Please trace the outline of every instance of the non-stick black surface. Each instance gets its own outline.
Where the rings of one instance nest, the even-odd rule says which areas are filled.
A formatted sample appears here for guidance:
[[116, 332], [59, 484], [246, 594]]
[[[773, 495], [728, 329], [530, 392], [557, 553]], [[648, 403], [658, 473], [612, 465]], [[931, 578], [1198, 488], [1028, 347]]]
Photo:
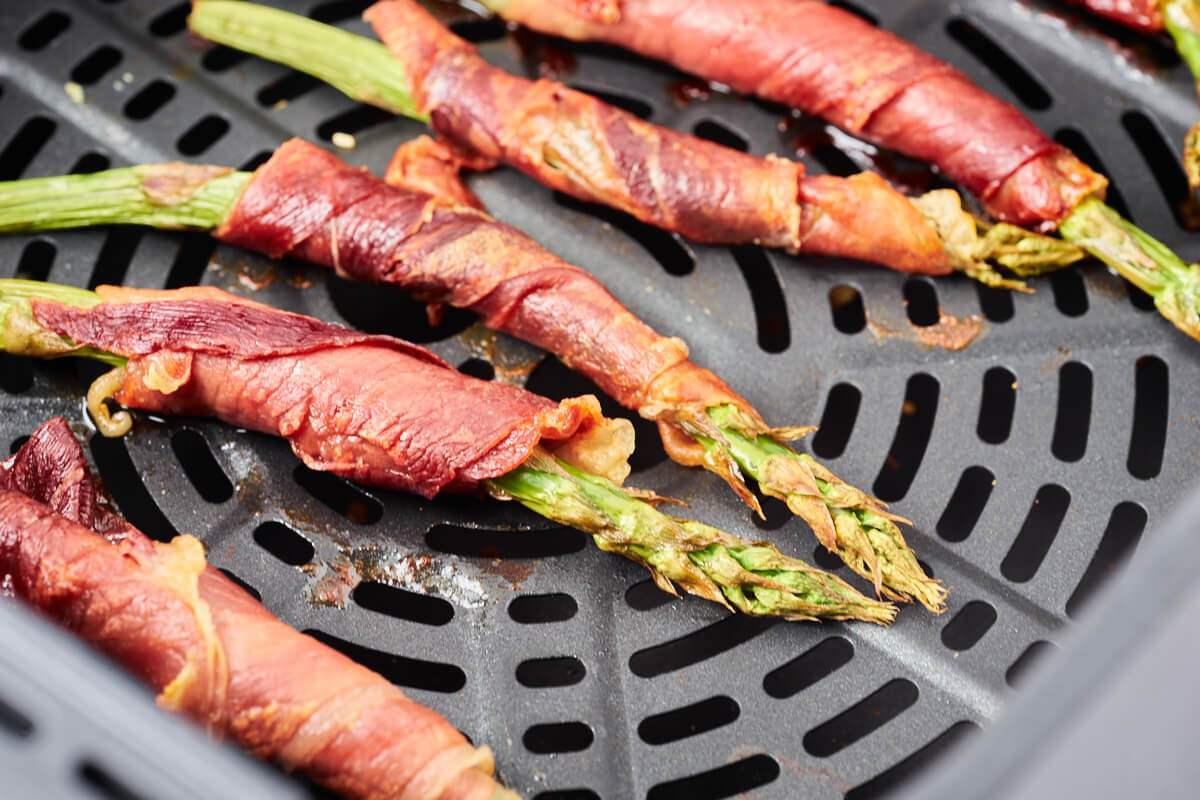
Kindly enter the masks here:
[[[910, 278], [868, 265], [743, 248], [702, 247], [563, 199], [509, 169], [471, 179], [494, 214], [595, 273], [632, 309], [659, 330], [687, 338], [695, 360], [719, 373], [776, 424], [824, 424], [807, 447], [846, 480], [879, 495], [915, 524], [905, 533], [924, 562], [951, 588], [949, 612], [940, 617], [906, 606], [894, 626], [786, 624], [733, 616], [708, 603], [659, 594], [642, 570], [517, 507], [473, 498], [420, 499], [350, 485], [303, 469], [283, 442], [206, 421], [140, 418], [130, 436], [110, 441], [93, 434], [79, 400], [96, 368], [73, 361], [44, 364], [0, 356], [0, 443], [15, 446], [45, 418], [62, 413], [88, 438], [93, 462], [124, 514], [154, 537], [193, 532], [208, 544], [211, 561], [246, 582], [280, 617], [379, 670], [497, 752], [500, 775], [525, 795], [553, 798], [873, 797], [943, 754], [1006, 707], [1031, 662], [1047, 652], [1104, 578], [1187, 490], [1200, 468], [1194, 389], [1200, 382], [1200, 349], [1094, 262], [1037, 282], [1034, 297], [984, 290], [965, 279]], [[334, 132], [353, 134], [358, 145], [341, 156], [379, 171], [396, 145], [423, 128], [369, 109], [293, 71], [198, 41], [185, 31], [186, 4], [159, 0], [57, 0], [0, 5], [0, 177], [10, 179], [174, 159], [239, 166], [258, 164], [279, 142], [294, 134], [328, 145]], [[996, 0], [938, 3], [872, 1], [859, 4], [886, 25], [965, 70], [1114, 179], [1113, 203], [1189, 260], [1200, 259], [1175, 148], [1197, 111], [1189, 77], [1164, 44], [1131, 37], [1043, 3]], [[198, 235], [113, 228], [0, 239], [0, 275], [152, 287], [209, 284], [326, 319], [418, 340], [473, 374], [497, 375], [556, 397], [592, 389], [532, 347], [482, 330], [461, 313], [430, 330], [421, 307], [394, 290], [347, 283], [315, 267], [267, 260]], [[665, 124], [761, 153], [797, 154], [816, 172], [853, 170], [864, 152], [810, 121], [784, 120], [784, 110], [718, 93], [694, 98], [695, 83], [668, 69], [609, 49], [549, 42], [444, 6], [440, 8], [490, 59], [516, 71], [559, 70], [563, 80]], [[806, 527], [772, 501], [762, 524], [712, 475], [667, 462], [652, 430], [643, 427], [633, 483], [687, 500], [694, 516], [833, 567]], [[982, 335], [958, 353], [922, 343], [918, 333], [940, 314], [984, 317]], [[291, 8], [360, 32], [363, 2], [289, 3]], [[919, 183], [931, 177], [918, 165], [876, 157], [891, 175]]]

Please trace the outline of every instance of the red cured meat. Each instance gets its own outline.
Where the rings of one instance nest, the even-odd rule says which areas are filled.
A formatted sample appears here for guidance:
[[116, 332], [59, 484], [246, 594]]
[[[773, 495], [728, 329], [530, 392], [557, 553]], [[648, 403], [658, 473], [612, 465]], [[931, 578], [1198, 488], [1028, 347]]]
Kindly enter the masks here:
[[1102, 193], [1107, 182], [1043, 133], [1016, 108], [984, 92], [960, 71], [851, 13], [815, 0], [608, 0], [598, 9], [595, 2], [508, 0], [501, 13], [535, 29], [567, 37], [609, 42], [673, 64], [680, 69], [823, 117], [857, 135], [931, 163], [978, 196], [995, 218], [1019, 224], [1058, 224], [1086, 194]]
[[1159, 0], [1065, 0], [1071, 4], [1085, 7], [1092, 13], [1115, 21], [1127, 27], [1145, 33], [1160, 33], [1166, 30]]
[[[422, 300], [471, 310], [482, 316], [484, 324], [530, 342], [559, 356], [567, 365], [589, 377], [621, 404], [637, 410], [672, 400], [663, 388], [685, 373], [706, 390], [709, 405], [736, 404], [757, 417], [748, 404], [713, 374], [689, 362], [687, 346], [679, 339], [661, 336], [627, 310], [590, 274], [559, 259], [519, 231], [460, 203], [387, 185], [369, 173], [349, 166], [328, 152], [298, 139], [285, 143], [257, 172], [217, 234], [222, 240], [277, 257], [291, 255], [333, 267], [343, 274], [368, 281], [401, 285]], [[440, 174], [422, 166], [421, 183], [451, 184], [453, 165]], [[412, 172], [391, 170], [393, 180], [408, 180]], [[452, 189], [452, 198], [467, 190]]]
[[228, 736], [257, 756], [279, 762], [351, 798], [401, 798], [405, 800], [491, 800], [516, 797], [491, 779], [492, 757], [486, 747], [476, 751], [443, 717], [407, 698], [398, 688], [337, 652], [287, 626], [216, 569], [205, 566], [201, 544], [188, 535], [160, 545], [97, 505], [44, 505], [64, 496], [92, 496], [93, 490], [81, 449], [61, 418], [45, 424], [17, 454], [0, 466], [0, 574], [7, 575], [16, 594], [44, 611], [159, 692], [159, 705], [188, 714], [218, 736]]
[[442, 490], [471, 491], [484, 479], [504, 474], [521, 463], [541, 440], [551, 447], [570, 439], [588, 437], [603, 420], [595, 397], [587, 396], [556, 403], [516, 388], [463, 375], [425, 349], [387, 337], [362, 334], [257, 304], [219, 299], [219, 290], [162, 292], [158, 300], [138, 303], [154, 293], [102, 287], [106, 302], [86, 310], [47, 301], [33, 301], [34, 317], [45, 327], [76, 342], [129, 357], [117, 401], [127, 406], [167, 414], [211, 415], [236, 425], [282, 436], [309, 466], [368, 484], [433, 496]]
[[[649, 223], [706, 243], [748, 243], [848, 256], [881, 263], [901, 271], [944, 275], [951, 267], [935, 232], [906, 199], [881, 184], [870, 192], [855, 194], [849, 182], [834, 196], [855, 195], [850, 205], [819, 205], [811, 198], [828, 193], [808, 188], [801, 164], [777, 158], [759, 158], [651, 124], [556, 82], [521, 79], [485, 62], [472, 46], [443, 28], [433, 17], [410, 0], [386, 0], [369, 8], [365, 16], [412, 80], [414, 96], [438, 133], [486, 158], [508, 163], [551, 187], [588, 201], [605, 203]], [[818, 224], [824, 218], [845, 219], [852, 209], [858, 216], [855, 227], [839, 227], [837, 237]]]

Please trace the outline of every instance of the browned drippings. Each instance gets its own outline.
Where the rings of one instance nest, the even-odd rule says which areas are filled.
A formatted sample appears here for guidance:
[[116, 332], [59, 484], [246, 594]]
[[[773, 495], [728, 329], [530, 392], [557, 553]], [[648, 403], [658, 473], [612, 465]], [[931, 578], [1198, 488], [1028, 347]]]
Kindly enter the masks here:
[[522, 26], [517, 28], [511, 32], [512, 40], [517, 47], [521, 62], [528, 74], [552, 80], [559, 80], [575, 71], [579, 65], [576, 56], [558, 45], [550, 38]]
[[667, 83], [666, 92], [668, 97], [676, 108], [684, 108], [693, 102], [707, 100], [713, 92], [713, 86], [708, 82], [698, 78], [689, 77]]
[[939, 320], [932, 325], [918, 326], [908, 322], [908, 330], [894, 330], [884, 327], [873, 320], [867, 313], [867, 326], [878, 339], [904, 338], [930, 348], [939, 347], [954, 352], [960, 351], [972, 343], [983, 332], [984, 318], [978, 313], [962, 319], [939, 310]]
[[830, 152], [836, 154], [859, 170], [875, 172], [885, 179], [892, 188], [904, 194], [915, 195], [928, 191], [938, 179], [939, 173], [935, 167], [882, 148], [858, 138], [815, 116], [794, 114], [782, 119], [780, 127], [788, 147], [797, 155], [813, 157], [820, 161], [828, 161]]

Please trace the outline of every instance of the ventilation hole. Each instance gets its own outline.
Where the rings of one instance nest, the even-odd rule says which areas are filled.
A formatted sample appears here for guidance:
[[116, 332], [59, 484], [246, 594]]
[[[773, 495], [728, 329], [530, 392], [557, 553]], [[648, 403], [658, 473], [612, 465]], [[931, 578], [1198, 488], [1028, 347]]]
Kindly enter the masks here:
[[714, 120], [705, 119], [699, 122], [693, 128], [694, 135], [700, 138], [705, 139], [738, 151], [747, 152], [749, 148], [749, 144], [746, 138], [723, 124]]
[[16, 438], [10, 444], [10, 454], [14, 454], [29, 441], [31, 437], [28, 435], [24, 435]]
[[56, 124], [51, 119], [35, 115], [24, 123], [0, 155], [0, 180], [8, 181], [18, 179], [56, 131]]
[[24, 714], [0, 698], [0, 728], [9, 734], [21, 738], [30, 737], [34, 730], [33, 722]]
[[267, 162], [274, 153], [270, 150], [261, 150], [256, 153], [245, 161], [238, 169], [241, 171], [254, 171]]
[[56, 254], [56, 248], [52, 243], [42, 240], [36, 240], [29, 243], [24, 247], [16, 269], [15, 277], [28, 280], [43, 281], [47, 279]]
[[819, 426], [811, 442], [812, 451], [821, 458], [830, 459], [838, 457], [844, 452], [853, 430], [861, 404], [862, 394], [858, 387], [845, 383], [838, 383], [830, 390]]
[[366, 609], [396, 618], [430, 626], [439, 626], [447, 624], [454, 618], [454, 608], [449, 602], [441, 598], [402, 589], [373, 581], [366, 581], [358, 584], [351, 594], [356, 604]]
[[855, 288], [845, 284], [834, 287], [830, 292], [829, 299], [835, 328], [839, 331], [846, 334], [853, 334], [862, 331], [866, 325], [866, 317], [865, 308], [861, 293]]
[[281, 561], [292, 566], [298, 566], [310, 563], [315, 556], [315, 549], [309, 540], [289, 527], [277, 521], [268, 521], [258, 526], [253, 533], [253, 539], [261, 547]]
[[971, 466], [964, 471], [936, 526], [939, 536], [948, 542], [963, 542], [971, 534], [989, 499], [995, 485], [995, 477], [992, 472], [981, 466]]
[[878, 26], [878, 19], [873, 14], [857, 5], [843, 0], [830, 0], [829, 5], [835, 6], [855, 15], [874, 26]]
[[770, 353], [781, 353], [790, 346], [790, 330], [786, 303], [778, 276], [762, 247], [756, 246], [739, 246], [732, 248], [734, 258], [750, 291], [756, 319], [758, 344], [763, 351]]
[[108, 72], [117, 66], [122, 61], [123, 55], [121, 51], [109, 45], [101, 45], [76, 65], [70, 73], [70, 79], [80, 85], [87, 86], [94, 84]]
[[101, 171], [106, 170], [110, 167], [111, 163], [109, 158], [101, 153], [93, 152], [89, 152], [81, 156], [70, 169], [68, 174], [89, 174]]
[[957, 16], [946, 24], [947, 33], [969, 53], [981, 62], [1018, 97], [1023, 104], [1034, 110], [1045, 110], [1051, 106], [1052, 98], [1039, 81], [984, 32], [965, 19]]
[[1114, 508], [1097, 549], [1079, 583], [1066, 604], [1066, 613], [1074, 619], [1097, 591], [1132, 554], [1142, 536], [1147, 520], [1147, 514], [1143, 507], [1135, 503], [1126, 501], [1119, 504]]
[[1049, 278], [1054, 295], [1055, 305], [1061, 313], [1069, 317], [1080, 317], [1088, 311], [1089, 303], [1086, 290], [1082, 276], [1077, 270], [1058, 270], [1050, 273]]
[[470, 18], [458, 20], [449, 25], [450, 29], [458, 36], [466, 41], [478, 44], [488, 42], [496, 41], [506, 38], [508, 30], [504, 19], [496, 17], [488, 18]]
[[528, 688], [549, 688], [570, 686], [580, 683], [586, 677], [586, 669], [582, 661], [573, 657], [566, 656], [524, 660], [517, 666], [515, 675], [518, 682]]
[[58, 11], [50, 11], [41, 17], [22, 33], [18, 40], [20, 47], [25, 50], [36, 51], [44, 48], [69, 28], [71, 21], [67, 15]]
[[187, 26], [187, 18], [190, 11], [190, 3], [186, 2], [172, 6], [152, 19], [148, 27], [149, 32], [156, 37], [163, 38], [173, 36], [185, 30]]
[[1093, 378], [1091, 370], [1081, 362], [1068, 362], [1060, 369], [1059, 378], [1057, 412], [1051, 446], [1051, 451], [1055, 457], [1064, 462], [1075, 462], [1082, 458], [1086, 449], [1092, 409]]
[[515, 621], [522, 624], [540, 624], [566, 621], [574, 617], [578, 611], [577, 601], [567, 593], [553, 593], [540, 595], [524, 595], [516, 598], [508, 605], [508, 614]]
[[560, 192], [554, 192], [554, 200], [559, 206], [594, 217], [618, 229], [639, 243], [650, 255], [654, 257], [668, 274], [676, 276], [688, 275], [694, 271], [696, 259], [689, 246], [678, 236], [644, 223], [625, 213], [601, 204], [583, 202]]
[[484, 359], [472, 357], [466, 360], [458, 366], [458, 370], [465, 374], [482, 380], [489, 381], [495, 377], [495, 370], [494, 365]]
[[172, 99], [176, 93], [176, 88], [171, 84], [157, 78], [139, 92], [125, 105], [123, 112], [127, 118], [136, 121], [146, 120], [156, 113]]
[[373, 0], [335, 0], [316, 5], [309, 14], [310, 18], [317, 21], [332, 24], [355, 18], [361, 17], [366, 8], [372, 4]]
[[92, 792], [106, 800], [140, 800], [143, 796], [136, 793], [94, 761], [86, 760], [79, 764], [77, 771], [77, 776]]
[[181, 154], [188, 156], [196, 156], [205, 152], [228, 132], [230, 128], [230, 123], [222, 117], [210, 114], [205, 116], [194, 124], [177, 140], [176, 147]]
[[322, 83], [319, 79], [297, 71], [291, 71], [278, 79], [268, 84], [257, 93], [257, 100], [263, 107], [272, 107], [279, 103], [285, 103], [290, 102], [319, 87]]
[[968, 603], [943, 627], [941, 634], [943, 644], [948, 648], [959, 652], [969, 650], [983, 637], [996, 621], [997, 613], [993, 606], [984, 601], [975, 600]]
[[[124, 438], [107, 438], [94, 433], [88, 442], [96, 468], [107, 491], [115, 501], [118, 510], [131, 524], [153, 539], [164, 542], [172, 540], [179, 534], [160, 509], [143, 483], [128, 451]], [[80, 381], [85, 385], [90, 385], [90, 381]]]
[[326, 282], [330, 298], [337, 310], [351, 326], [368, 333], [388, 335], [419, 343], [440, 341], [456, 335], [471, 326], [477, 319], [473, 313], [461, 309], [449, 308], [437, 325], [430, 325], [424, 303], [417, 301], [394, 285], [381, 285], [340, 278], [330, 273]]
[[720, 695], [680, 708], [647, 717], [638, 725], [638, 734], [643, 741], [652, 745], [662, 745], [698, 735], [727, 725], [735, 721], [740, 715], [740, 708], [736, 701], [727, 696]]
[[546, 530], [523, 531], [519, 530], [495, 530], [468, 528], [445, 524], [434, 525], [426, 534], [425, 542], [433, 551], [467, 557], [494, 559], [529, 559], [557, 557], [584, 550], [590, 538], [579, 530], [563, 527], [557, 527]]
[[980, 730], [978, 725], [969, 721], [961, 721], [956, 723], [934, 739], [907, 757], [868, 781], [852, 789], [845, 794], [845, 800], [873, 800], [887, 796], [892, 796], [895, 791], [908, 783], [934, 763], [944, 758], [962, 742]]
[[1017, 387], [1017, 378], [1011, 371], [1003, 367], [992, 367], [984, 375], [979, 415], [977, 425], [977, 434], [982, 441], [991, 444], [1000, 444], [1007, 440], [1010, 434], [1015, 411]]
[[223, 45], [217, 45], [204, 54], [201, 60], [202, 67], [210, 72], [217, 73], [225, 72], [249, 59], [249, 54]]
[[784, 699], [795, 695], [827, 677], [846, 664], [854, 657], [854, 646], [842, 636], [830, 636], [790, 661], [768, 673], [763, 680], [763, 687], [767, 694], [778, 699]]
[[633, 426], [638, 446], [629, 459], [632, 472], [637, 473], [666, 461], [668, 457], [654, 423], [619, 405], [589, 379], [571, 370], [555, 357], [549, 357], [538, 363], [525, 384], [528, 390], [557, 401], [570, 397], [593, 394], [600, 400], [602, 413], [609, 418], [619, 417], [629, 420]]
[[653, 786], [646, 795], [646, 800], [713, 800], [737, 796], [775, 781], [780, 775], [780, 766], [770, 755], [759, 754], [701, 773]]
[[218, 569], [231, 581], [246, 592], [256, 600], [262, 602], [262, 597], [261, 592], [230, 570], [225, 568]]
[[1006, 671], [1005, 678], [1009, 686], [1015, 688], [1021, 685], [1028, 676], [1030, 668], [1035, 664], [1040, 662], [1043, 658], [1056, 650], [1056, 646], [1049, 642], [1040, 640], [1032, 643]]
[[929, 281], [920, 279], [908, 279], [903, 286], [904, 302], [908, 318], [913, 325], [924, 327], [936, 324], [940, 318], [940, 308], [938, 299], [935, 289]]
[[631, 586], [625, 593], [626, 604], [638, 611], [651, 611], [672, 602], [676, 597], [662, 590], [651, 580], [645, 580]]
[[777, 624], [778, 620], [735, 615], [723, 619], [699, 630], [676, 639], [635, 652], [630, 659], [630, 669], [637, 676], [647, 678], [679, 670], [718, 655], [755, 638]]
[[316, 129], [316, 135], [326, 141], [331, 141], [335, 133], [357, 134], [367, 129], [394, 119], [394, 114], [372, 106], [359, 104], [353, 108], [321, 122]]
[[1015, 312], [1011, 290], [986, 286], [980, 283], [975, 284], [981, 310], [986, 318], [992, 323], [1002, 323], [1011, 320]]
[[107, 234], [97, 257], [88, 285], [89, 290], [101, 285], [119, 285], [123, 283], [126, 273], [144, 233], [142, 229], [131, 227], [113, 227]]
[[803, 740], [804, 749], [812, 755], [819, 757], [829, 757], [868, 735], [899, 715], [918, 701], [919, 694], [917, 686], [905, 678], [896, 678], [838, 715], [806, 733]]
[[810, 154], [827, 173], [840, 177], [849, 177], [862, 171], [861, 167], [845, 152], [837, 146], [826, 140], [811, 147]]
[[312, 470], [303, 464], [298, 464], [293, 472], [294, 481], [327, 506], [354, 523], [366, 525], [378, 522], [383, 513], [382, 504], [347, 481], [329, 473]]
[[1130, 302], [1138, 311], [1152, 311], [1156, 308], [1153, 297], [1130, 283], [1126, 284]]
[[534, 796], [533, 800], [601, 800], [600, 796], [593, 791], [586, 789], [570, 789], [568, 790], [554, 790], [540, 793]]
[[1034, 576], [1051, 547], [1070, 505], [1070, 495], [1066, 489], [1054, 484], [1047, 484], [1040, 488], [1020, 530], [1001, 566], [1001, 575], [1014, 582], [1026, 582]]
[[653, 110], [650, 104], [640, 99], [627, 95], [580, 85], [572, 85], [571, 88], [597, 98], [607, 104], [619, 108], [644, 120], [650, 119]]
[[1165, 362], [1155, 356], [1144, 356], [1137, 361], [1135, 369], [1135, 395], [1133, 419], [1127, 469], [1133, 477], [1145, 480], [1155, 477], [1161, 469], [1167, 432], [1169, 391], [1168, 368]]
[[1173, 146], [1168, 144], [1153, 121], [1141, 111], [1132, 110], [1124, 113], [1121, 118], [1122, 125], [1150, 169], [1164, 197], [1170, 205], [1178, 225], [1185, 230], [1192, 230], [1196, 227], [1185, 218], [1184, 212], [1191, 196], [1186, 177]]
[[525, 731], [522, 742], [529, 752], [537, 754], [570, 753], [586, 750], [594, 742], [594, 733], [589, 726], [581, 722], [535, 724]]
[[908, 491], [918, 471], [929, 441], [935, 419], [940, 388], [937, 380], [926, 374], [916, 374], [909, 378], [900, 418], [891, 448], [883, 466], [874, 484], [874, 494], [886, 502], [893, 502], [902, 498]]
[[171, 446], [186, 475], [202, 498], [211, 503], [221, 503], [233, 496], [233, 487], [213, 455], [205, 439], [199, 432], [184, 429], [176, 431], [171, 435]]
[[826, 548], [819, 544], [814, 547], [812, 559], [816, 566], [827, 571], [833, 572], [838, 570], [845, 566], [845, 562], [837, 555]]
[[455, 665], [405, 657], [370, 648], [344, 640], [320, 630], [309, 629], [302, 632], [333, 648], [365, 667], [378, 673], [395, 685], [443, 693], [455, 693], [466, 685], [466, 673]]
[[795, 516], [783, 501], [768, 496], [760, 496], [759, 500], [763, 513], [762, 518], [757, 514], [752, 515], [751, 518], [756, 527], [762, 530], [776, 530], [786, 524]]
[[199, 284], [210, 262], [218, 242], [205, 232], [185, 232], [176, 235], [180, 242], [178, 250], [169, 270], [164, 287], [170, 289], [192, 286]]
[[[1075, 128], [1068, 127], [1059, 129], [1054, 136], [1055, 141], [1067, 148], [1091, 168], [1102, 175], [1110, 175], [1101, 159], [1084, 134]], [[1119, 189], [1111, 180], [1105, 194], [1105, 202], [1124, 217], [1132, 221], [1134, 219]]]

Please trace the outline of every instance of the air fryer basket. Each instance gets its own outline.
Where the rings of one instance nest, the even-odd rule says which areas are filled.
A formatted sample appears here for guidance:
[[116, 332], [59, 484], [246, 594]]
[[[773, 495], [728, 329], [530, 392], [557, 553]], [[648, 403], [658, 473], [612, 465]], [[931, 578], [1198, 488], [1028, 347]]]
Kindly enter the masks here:
[[[1113, 566], [1124, 561], [1200, 473], [1200, 435], [1193, 409], [1200, 348], [1156, 314], [1143, 296], [1093, 262], [1037, 282], [1033, 297], [983, 289], [962, 277], [933, 281], [848, 261], [791, 256], [754, 247], [701, 247], [561, 197], [508, 169], [471, 179], [494, 215], [525, 230], [558, 254], [597, 273], [616, 295], [657, 329], [687, 338], [696, 362], [714, 368], [776, 424], [823, 424], [806, 446], [846, 480], [879, 495], [915, 524], [905, 534], [923, 561], [952, 589], [945, 616], [906, 606], [893, 626], [778, 623], [731, 615], [710, 603], [660, 594], [642, 570], [513, 505], [472, 498], [422, 499], [363, 488], [305, 470], [282, 442], [205, 420], [139, 418], [130, 436], [106, 441], [91, 430], [79, 399], [97, 368], [71, 360], [42, 364], [0, 355], [0, 442], [17, 446], [41, 421], [61, 413], [89, 440], [89, 456], [123, 513], [156, 538], [190, 531], [205, 541], [212, 562], [251, 587], [278, 616], [374, 668], [495, 751], [502, 779], [530, 798], [874, 797], [891, 789], [993, 718], [1014, 699], [1025, 670], [1060, 639]], [[184, 30], [188, 3], [171, 0], [56, 0], [0, 6], [0, 180], [173, 159], [251, 167], [293, 134], [328, 145], [337, 131], [356, 138], [345, 159], [381, 171], [394, 147], [423, 127], [373, 110], [291, 70], [194, 39]], [[966, 0], [960, 3], [862, 0], [857, 9], [963, 69], [1113, 178], [1111, 202], [1190, 261], [1200, 258], [1175, 147], [1198, 112], [1188, 74], [1163, 43], [1137, 38], [1038, 0]], [[119, 228], [0, 238], [0, 275], [152, 287], [210, 284], [306, 314], [421, 341], [468, 372], [514, 381], [555, 397], [593, 390], [550, 357], [453, 313], [436, 329], [402, 292], [350, 283], [309, 265], [273, 262], [196, 235]], [[707, 91], [693, 79], [615, 50], [544, 40], [446, 5], [437, 9], [494, 62], [530, 75], [543, 69], [657, 122], [761, 153], [798, 154], [813, 171], [846, 173], [870, 161], [918, 187], [935, 176], [766, 104]], [[714, 476], [667, 462], [652, 428], [641, 426], [633, 484], [687, 500], [694, 516], [834, 568], [805, 525], [769, 500], [766, 523], [755, 519]], [[960, 352], [926, 343], [942, 315], [982, 318], [982, 334]], [[291, 9], [362, 32], [362, 0], [296, 0]], [[172, 759], [210, 758], [192, 746]], [[2, 702], [29, 716], [19, 695]]]

